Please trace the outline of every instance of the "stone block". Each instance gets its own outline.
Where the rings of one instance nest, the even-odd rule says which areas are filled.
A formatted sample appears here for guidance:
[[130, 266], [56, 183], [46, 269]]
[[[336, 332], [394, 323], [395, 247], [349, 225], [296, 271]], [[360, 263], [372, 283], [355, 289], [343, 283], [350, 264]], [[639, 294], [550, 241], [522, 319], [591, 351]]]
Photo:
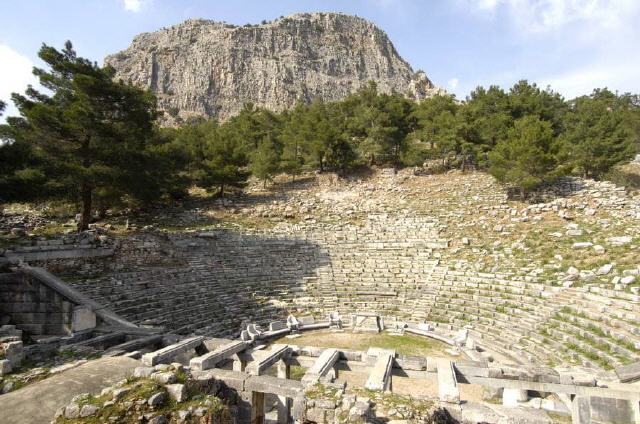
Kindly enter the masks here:
[[[593, 396], [589, 398], [591, 419], [593, 422], [628, 423], [636, 423], [634, 413], [633, 402], [625, 399], [616, 399], [596, 397]], [[638, 408], [639, 399], [635, 401], [635, 407]]]
[[246, 343], [242, 341], [233, 341], [219, 347], [212, 351], [198, 357], [192, 358], [190, 362], [190, 367], [195, 370], [206, 370], [214, 367], [222, 361], [230, 358], [235, 354], [239, 353], [247, 347]]
[[[309, 368], [301, 380], [305, 384], [312, 384], [316, 383], [333, 371], [335, 364], [339, 358], [339, 350], [331, 348], [324, 350], [315, 362], [313, 366]], [[335, 378], [335, 372], [333, 372], [333, 378]]]
[[249, 376], [248, 374], [241, 372], [216, 368], [206, 371], [193, 371], [192, 374], [199, 383], [209, 384], [215, 381], [222, 381], [227, 386], [240, 392], [245, 391], [245, 382]]
[[503, 405], [510, 407], [516, 407], [520, 404], [529, 401], [528, 391], [519, 389], [507, 388], [503, 388]]
[[195, 349], [203, 344], [204, 337], [199, 336], [186, 339], [156, 351], [148, 353], [142, 356], [142, 362], [148, 366], [153, 366], [162, 363], [170, 362], [173, 358], [190, 350]]
[[11, 362], [7, 359], [0, 359], [0, 376], [5, 375], [11, 372], [12, 370]]
[[313, 325], [315, 322], [315, 320], [313, 316], [302, 316], [304, 317], [300, 317], [299, 321], [300, 325], [304, 326]]
[[395, 352], [382, 352], [378, 357], [365, 384], [365, 388], [371, 390], [377, 390], [386, 391], [391, 389], [391, 380], [392, 378], [391, 373], [394, 360]]
[[71, 330], [73, 332], [78, 332], [86, 330], [96, 328], [96, 316], [94, 312], [88, 308], [83, 306], [78, 306], [73, 309], [72, 317]]
[[437, 375], [439, 399], [444, 402], [459, 404], [460, 402], [460, 394], [456, 379], [454, 367], [452, 362], [443, 358], [437, 358]]
[[352, 317], [352, 331], [358, 333], [379, 333], [384, 329], [382, 323], [381, 317], [377, 314], [373, 313], [355, 313]]
[[274, 321], [269, 324], [269, 331], [276, 331], [286, 329], [288, 328], [286, 324], [284, 322], [280, 321]]
[[185, 401], [187, 398], [187, 392], [185, 384], [169, 384], [165, 386], [170, 397], [179, 403]]
[[136, 367], [134, 370], [134, 374], [133, 372], [134, 377], [148, 377], [152, 375], [155, 370], [153, 367]]
[[250, 376], [245, 382], [245, 390], [247, 391], [265, 393], [269, 393], [290, 398], [294, 398], [304, 391], [304, 385], [300, 382], [293, 380], [287, 380], [271, 376], [262, 375], [260, 376]]
[[588, 397], [580, 396], [576, 396], [572, 402], [572, 422], [575, 424], [591, 424], [591, 410], [590, 401]]
[[619, 367], [615, 369], [615, 372], [621, 382], [626, 383], [638, 381], [640, 380], [640, 362], [636, 362], [631, 364]]
[[275, 364], [280, 360], [289, 355], [292, 349], [287, 345], [273, 344], [270, 351], [257, 351], [255, 360], [246, 367], [246, 371], [251, 374], [260, 375], [266, 370]]
[[17, 369], [21, 364], [24, 356], [23, 341], [11, 341], [13, 342], [4, 343], [4, 351], [6, 359], [10, 362], [12, 369]]

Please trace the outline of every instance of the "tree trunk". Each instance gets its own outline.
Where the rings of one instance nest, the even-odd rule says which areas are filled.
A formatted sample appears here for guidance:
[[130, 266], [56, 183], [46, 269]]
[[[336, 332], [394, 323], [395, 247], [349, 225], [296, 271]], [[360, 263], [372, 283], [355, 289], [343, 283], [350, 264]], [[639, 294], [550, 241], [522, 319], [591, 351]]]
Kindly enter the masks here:
[[220, 184], [220, 198], [224, 198], [224, 184]]
[[80, 220], [78, 224], [78, 232], [86, 231], [90, 222], [91, 217], [92, 203], [92, 189], [90, 185], [87, 181], [83, 181], [81, 189], [82, 211]]

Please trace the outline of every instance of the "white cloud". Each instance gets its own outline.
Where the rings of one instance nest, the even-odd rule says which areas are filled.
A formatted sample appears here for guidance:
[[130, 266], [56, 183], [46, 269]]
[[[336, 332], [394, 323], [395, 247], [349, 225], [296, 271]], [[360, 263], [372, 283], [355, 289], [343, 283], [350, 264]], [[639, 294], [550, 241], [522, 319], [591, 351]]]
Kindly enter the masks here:
[[459, 84], [459, 79], [457, 78], [452, 78], [448, 80], [448, 86], [451, 91], [455, 91], [457, 88]]
[[489, 13], [495, 16], [499, 12], [507, 16], [516, 28], [526, 34], [539, 34], [567, 27], [574, 24], [582, 25], [589, 25], [588, 29], [598, 31], [602, 29], [615, 30], [634, 28], [635, 23], [634, 16], [640, 12], [640, 2], [636, 0], [465, 0], [480, 13]]
[[9, 105], [3, 116], [16, 115], [17, 111], [10, 100], [11, 93], [16, 92], [23, 92], [29, 84], [35, 85], [37, 81], [35, 77], [32, 73], [33, 64], [29, 58], [17, 52], [8, 46], [0, 43], [0, 63], [3, 63], [0, 67], [0, 99]]
[[482, 10], [494, 10], [497, 6], [500, 1], [501, 0], [475, 0], [474, 2], [477, 7]]
[[560, 92], [568, 99], [574, 98], [581, 95], [590, 94], [594, 88], [602, 88], [606, 87], [613, 91], [628, 92], [636, 93], [640, 92], [640, 82], [637, 77], [640, 63], [630, 63], [629, 66], [602, 65], [598, 64], [585, 68], [572, 71], [562, 74], [548, 77], [540, 81], [540, 86], [545, 87], [549, 85], [556, 91]]
[[130, 11], [136, 13], [140, 12], [143, 8], [151, 2], [151, 0], [123, 0], [123, 2], [125, 10]]
[[504, 70], [514, 73], [518, 78], [527, 78], [544, 86], [548, 84], [568, 98], [590, 93], [593, 88], [606, 86], [613, 90], [640, 92], [640, 83], [637, 78], [640, 61], [636, 54], [640, 40], [640, 0], [457, 0], [457, 5], [478, 17], [492, 20], [491, 25], [502, 25], [516, 56], [512, 63], [512, 68]]

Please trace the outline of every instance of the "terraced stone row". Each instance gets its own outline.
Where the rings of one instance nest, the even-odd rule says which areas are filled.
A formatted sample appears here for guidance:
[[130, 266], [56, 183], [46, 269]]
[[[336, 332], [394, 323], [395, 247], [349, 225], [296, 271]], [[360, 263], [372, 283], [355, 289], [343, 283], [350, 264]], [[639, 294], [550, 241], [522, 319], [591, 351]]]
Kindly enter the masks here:
[[637, 316], [637, 300], [631, 295], [615, 298], [612, 293], [595, 293], [570, 289], [556, 293], [545, 289], [544, 285], [525, 281], [507, 280], [508, 276], [471, 275], [455, 271], [446, 271], [436, 299], [429, 315], [430, 320], [453, 324], [455, 329], [472, 325], [472, 334], [477, 340], [503, 354], [542, 363], [559, 363], [574, 361], [589, 366], [608, 369], [640, 359], [640, 339], [638, 327], [633, 325]]
[[242, 321], [265, 323], [297, 309], [321, 315], [336, 309], [346, 313], [359, 309], [375, 310], [384, 314], [426, 317], [431, 300], [436, 296], [433, 281], [429, 279], [437, 262], [432, 256], [434, 250], [444, 247], [447, 243], [438, 239], [434, 222], [422, 217], [372, 215], [363, 227], [348, 225], [299, 233], [242, 234], [223, 230], [197, 237], [189, 236], [174, 236], [171, 240], [189, 263], [189, 268], [167, 268], [115, 273], [100, 279], [72, 283], [79, 289], [130, 320], [140, 323], [164, 325], [175, 331], [220, 334], [239, 328]]

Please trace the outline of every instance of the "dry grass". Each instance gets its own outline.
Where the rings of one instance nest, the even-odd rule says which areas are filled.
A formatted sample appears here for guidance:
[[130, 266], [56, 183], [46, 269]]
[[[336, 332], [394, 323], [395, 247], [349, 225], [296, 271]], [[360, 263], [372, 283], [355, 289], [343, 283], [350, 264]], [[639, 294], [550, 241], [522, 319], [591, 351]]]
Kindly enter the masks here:
[[397, 353], [405, 355], [446, 357], [452, 359], [467, 359], [462, 355], [455, 357], [445, 351], [451, 347], [440, 341], [412, 334], [394, 335], [386, 333], [372, 334], [353, 333], [347, 330], [345, 332], [339, 333], [326, 331], [322, 331], [303, 333], [300, 337], [291, 339], [284, 337], [277, 342], [302, 346], [310, 346], [365, 351], [371, 347], [377, 347], [387, 349], [395, 349]]

